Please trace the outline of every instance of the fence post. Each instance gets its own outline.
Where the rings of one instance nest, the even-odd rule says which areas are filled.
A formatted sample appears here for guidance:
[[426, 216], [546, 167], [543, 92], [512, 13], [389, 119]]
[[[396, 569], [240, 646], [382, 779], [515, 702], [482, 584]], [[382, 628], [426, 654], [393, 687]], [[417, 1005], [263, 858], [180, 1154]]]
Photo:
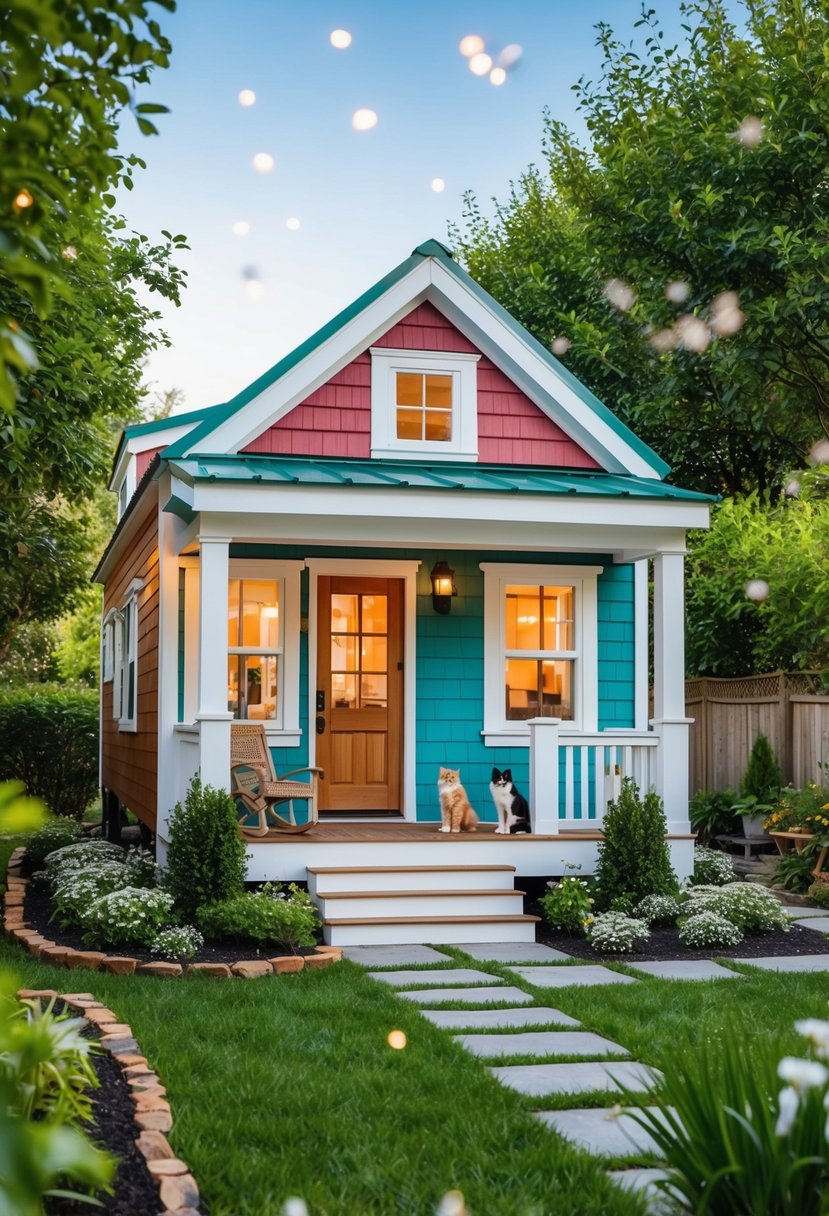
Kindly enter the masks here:
[[529, 791], [531, 830], [537, 834], [558, 835], [560, 831], [559, 814], [559, 730], [561, 718], [535, 718], [528, 721], [530, 740], [529, 770], [530, 774]]

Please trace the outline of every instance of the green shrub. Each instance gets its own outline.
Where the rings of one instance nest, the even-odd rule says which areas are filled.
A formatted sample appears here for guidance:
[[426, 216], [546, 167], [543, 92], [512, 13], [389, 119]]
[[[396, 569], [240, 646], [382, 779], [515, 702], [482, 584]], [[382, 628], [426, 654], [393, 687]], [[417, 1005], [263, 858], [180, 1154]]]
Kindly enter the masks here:
[[732, 860], [730, 856], [722, 852], [697, 846], [694, 850], [694, 866], [691, 884], [695, 886], [702, 885], [722, 885], [734, 881], [735, 873]]
[[777, 859], [773, 877], [774, 883], [789, 891], [800, 894], [805, 893], [813, 883], [813, 871], [817, 863], [818, 848], [815, 841], [807, 841], [801, 851], [791, 850]]
[[87, 906], [81, 918], [84, 941], [93, 946], [106, 946], [133, 943], [150, 947], [159, 929], [170, 922], [173, 899], [166, 891], [126, 887], [100, 897]]
[[605, 953], [630, 953], [637, 943], [643, 943], [650, 937], [650, 931], [646, 921], [618, 912], [609, 912], [597, 915], [587, 926], [586, 935], [591, 944], [597, 951]]
[[658, 895], [652, 895], [645, 897], [634, 909], [636, 918], [643, 920], [650, 925], [665, 926], [672, 926], [680, 913], [680, 905], [677, 899], [672, 896]]
[[156, 888], [159, 884], [159, 871], [154, 858], [150, 852], [137, 847], [128, 849], [124, 862], [124, 866], [129, 876], [129, 885], [136, 887]]
[[76, 821], [54, 817], [49, 819], [28, 838], [23, 864], [24, 872], [29, 875], [43, 868], [46, 857], [58, 849], [78, 842], [81, 835], [81, 826]]
[[768, 739], [765, 735], [761, 734], [756, 737], [752, 748], [747, 768], [742, 781], [740, 793], [742, 797], [750, 796], [756, 798], [759, 803], [772, 802], [776, 800], [784, 783], [782, 773]]
[[151, 953], [161, 959], [180, 962], [189, 961], [196, 957], [204, 942], [203, 936], [195, 927], [186, 925], [163, 928], [157, 932], [150, 947]]
[[255, 941], [264, 944], [282, 944], [289, 947], [310, 946], [314, 944], [314, 929], [318, 920], [316, 909], [309, 896], [292, 885], [289, 894], [279, 893], [276, 897], [267, 891], [247, 892], [227, 900], [206, 905], [197, 913], [197, 922], [207, 937], [220, 940], [230, 938]]
[[733, 831], [734, 823], [733, 807], [737, 797], [732, 790], [718, 791], [701, 790], [697, 792], [691, 800], [689, 806], [689, 819], [692, 830], [697, 834], [700, 844], [707, 846], [719, 835], [726, 835]]
[[98, 781], [98, 698], [96, 692], [38, 685], [0, 691], [0, 780], [19, 779], [23, 781], [29, 794], [41, 798], [52, 813], [80, 820], [96, 793]]
[[598, 847], [598, 859], [596, 873], [597, 891], [596, 904], [603, 909], [610, 909], [616, 901], [622, 900], [629, 907], [651, 894], [671, 895], [678, 891], [678, 883], [672, 869], [666, 839], [666, 823], [661, 800], [652, 790], [641, 800], [638, 788], [632, 779], [624, 778], [618, 799], [609, 804], [602, 827], [604, 838]]
[[815, 880], [806, 892], [808, 901], [810, 905], [824, 908], [829, 908], [829, 883]]
[[590, 888], [584, 880], [573, 876], [566, 876], [557, 882], [550, 881], [547, 885], [547, 889], [539, 901], [550, 924], [555, 928], [571, 934], [583, 934], [585, 924], [590, 917], [593, 901], [589, 894]]
[[780, 929], [786, 931], [790, 928], [789, 918], [781, 904], [769, 890], [756, 884], [740, 882], [734, 882], [721, 887], [703, 886], [692, 888], [682, 906], [682, 916], [692, 917], [704, 911], [713, 913], [726, 919], [744, 931], [766, 932]]
[[678, 935], [682, 944], [690, 948], [729, 947], [738, 945], [743, 938], [743, 931], [729, 919], [713, 910], [701, 910], [687, 917], [680, 926]]
[[169, 843], [163, 883], [174, 899], [177, 909], [188, 919], [193, 919], [197, 910], [202, 906], [231, 899], [242, 892], [246, 873], [246, 856], [245, 845], [238, 830], [235, 804], [227, 793], [202, 784], [197, 776], [192, 781], [183, 806], [180, 802], [174, 807], [169, 826]]

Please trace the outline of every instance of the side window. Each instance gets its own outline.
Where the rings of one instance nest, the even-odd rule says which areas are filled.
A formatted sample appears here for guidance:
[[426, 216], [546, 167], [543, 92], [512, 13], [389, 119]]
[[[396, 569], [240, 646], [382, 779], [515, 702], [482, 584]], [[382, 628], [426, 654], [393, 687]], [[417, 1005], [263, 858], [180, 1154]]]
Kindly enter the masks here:
[[135, 731], [137, 726], [138, 670], [138, 619], [139, 615], [138, 598], [143, 583], [135, 579], [128, 590], [128, 597], [115, 622], [114, 637], [114, 671], [113, 714], [117, 717], [120, 731]]

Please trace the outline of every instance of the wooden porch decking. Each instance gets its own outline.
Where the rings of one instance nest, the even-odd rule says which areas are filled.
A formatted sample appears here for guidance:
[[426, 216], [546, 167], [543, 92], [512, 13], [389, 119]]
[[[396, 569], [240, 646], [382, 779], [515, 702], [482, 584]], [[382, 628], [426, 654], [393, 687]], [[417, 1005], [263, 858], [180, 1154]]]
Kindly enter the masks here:
[[561, 841], [567, 839], [579, 841], [601, 841], [602, 833], [593, 829], [571, 830], [554, 836], [522, 833], [509, 836], [495, 835], [495, 823], [480, 824], [476, 832], [464, 832], [460, 834], [441, 833], [436, 822], [385, 821], [381, 822], [350, 822], [322, 820], [305, 834], [293, 835], [271, 828], [266, 836], [249, 839], [247, 843], [253, 846], [264, 844], [296, 845], [377, 843], [388, 844], [414, 843], [445, 844], [503, 844], [507, 842], [529, 844], [540, 841]]

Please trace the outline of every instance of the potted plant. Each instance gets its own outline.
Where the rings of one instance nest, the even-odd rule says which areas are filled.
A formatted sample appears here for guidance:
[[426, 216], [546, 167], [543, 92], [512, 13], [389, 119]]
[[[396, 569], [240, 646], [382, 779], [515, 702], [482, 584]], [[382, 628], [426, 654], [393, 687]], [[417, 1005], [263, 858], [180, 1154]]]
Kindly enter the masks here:
[[740, 814], [744, 833], [747, 838], [765, 835], [765, 822], [776, 808], [783, 782], [782, 774], [768, 739], [765, 735], [759, 734], [755, 740], [751, 752], [748, 765], [741, 784], [740, 798], [733, 808], [734, 814]]
[[740, 797], [731, 808], [734, 815], [740, 815], [744, 835], [748, 838], [767, 837], [766, 823], [777, 808], [778, 802], [763, 801], [755, 795], [749, 794]]

